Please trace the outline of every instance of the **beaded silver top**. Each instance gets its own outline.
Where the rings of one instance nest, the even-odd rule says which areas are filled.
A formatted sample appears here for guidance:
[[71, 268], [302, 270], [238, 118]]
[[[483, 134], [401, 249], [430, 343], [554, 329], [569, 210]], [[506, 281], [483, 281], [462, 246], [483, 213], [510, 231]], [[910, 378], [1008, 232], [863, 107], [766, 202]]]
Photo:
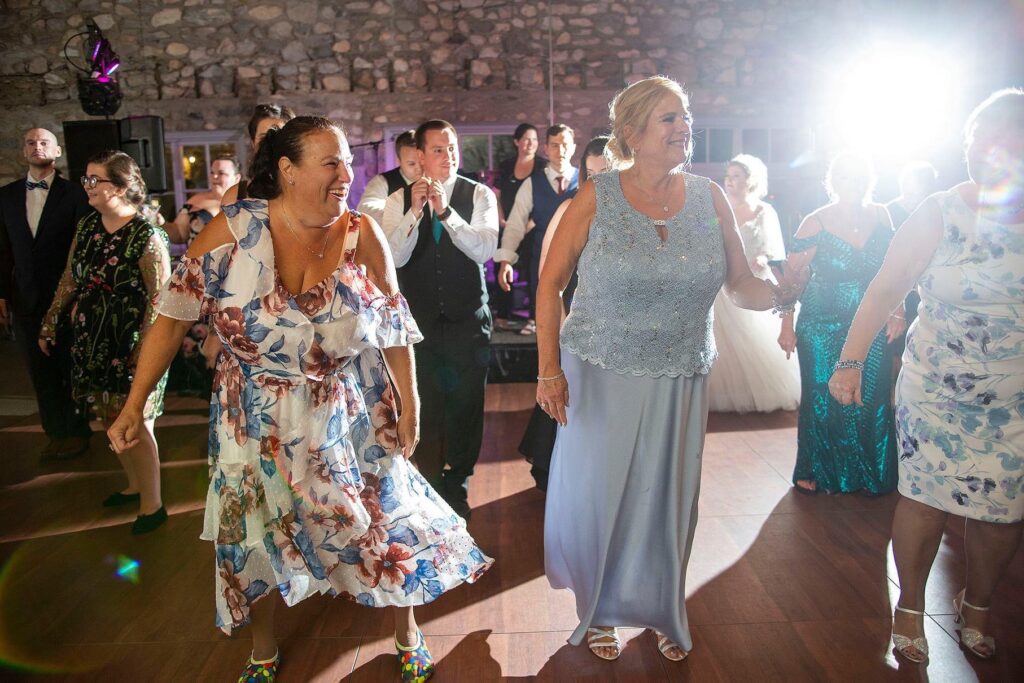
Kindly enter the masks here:
[[595, 176], [596, 211], [587, 242], [578, 262], [579, 284], [561, 334], [562, 347], [585, 360], [615, 372], [645, 376], [689, 376], [707, 373], [717, 355], [712, 332], [712, 305], [726, 274], [724, 245], [707, 178], [684, 173], [688, 197], [681, 212], [665, 221], [669, 238], [662, 244], [653, 219], [638, 212], [623, 195], [617, 170]]

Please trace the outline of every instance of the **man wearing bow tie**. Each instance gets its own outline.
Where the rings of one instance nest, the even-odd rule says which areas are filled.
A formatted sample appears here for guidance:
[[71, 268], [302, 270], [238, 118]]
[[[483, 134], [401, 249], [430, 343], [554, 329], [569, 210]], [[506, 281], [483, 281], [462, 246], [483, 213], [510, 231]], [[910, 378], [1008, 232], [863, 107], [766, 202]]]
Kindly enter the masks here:
[[43, 459], [75, 457], [87, 451], [90, 428], [84, 411], [76, 411], [70, 392], [71, 365], [69, 352], [70, 340], [62, 328], [54, 353], [48, 358], [41, 353], [37, 341], [42, 318], [49, 306], [65, 267], [78, 221], [90, 211], [86, 194], [78, 184], [64, 179], [56, 172], [55, 161], [63, 154], [54, 134], [45, 129], [35, 128], [25, 133], [23, 152], [29, 167], [27, 176], [0, 188], [0, 324], [13, 327], [18, 345], [27, 362], [36, 394], [42, 426], [50, 441], [42, 451]]

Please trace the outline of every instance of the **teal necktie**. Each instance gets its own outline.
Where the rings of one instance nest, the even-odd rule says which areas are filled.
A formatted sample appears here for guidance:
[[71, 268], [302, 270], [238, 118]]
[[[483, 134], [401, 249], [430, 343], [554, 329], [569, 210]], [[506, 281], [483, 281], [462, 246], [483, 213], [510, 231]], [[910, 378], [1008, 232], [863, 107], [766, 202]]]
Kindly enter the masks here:
[[436, 213], [431, 212], [432, 219], [433, 237], [436, 244], [439, 244], [444, 228], [443, 224], [438, 218]]

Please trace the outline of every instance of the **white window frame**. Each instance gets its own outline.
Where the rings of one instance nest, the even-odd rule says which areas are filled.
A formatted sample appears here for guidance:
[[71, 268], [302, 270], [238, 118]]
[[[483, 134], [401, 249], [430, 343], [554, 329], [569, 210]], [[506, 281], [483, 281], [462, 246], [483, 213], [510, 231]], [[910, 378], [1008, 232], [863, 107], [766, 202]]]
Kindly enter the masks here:
[[235, 145], [240, 170], [246, 168], [248, 164], [249, 146], [247, 134], [243, 132], [222, 130], [212, 131], [189, 131], [165, 133], [164, 142], [169, 146], [172, 157], [172, 190], [175, 200], [175, 208], [180, 208], [186, 201], [188, 193], [197, 193], [205, 190], [201, 188], [186, 191], [183, 164], [183, 146], [204, 146], [206, 150], [205, 159], [207, 167], [207, 179], [211, 172], [210, 166], [212, 162], [209, 152], [209, 145], [230, 144]]

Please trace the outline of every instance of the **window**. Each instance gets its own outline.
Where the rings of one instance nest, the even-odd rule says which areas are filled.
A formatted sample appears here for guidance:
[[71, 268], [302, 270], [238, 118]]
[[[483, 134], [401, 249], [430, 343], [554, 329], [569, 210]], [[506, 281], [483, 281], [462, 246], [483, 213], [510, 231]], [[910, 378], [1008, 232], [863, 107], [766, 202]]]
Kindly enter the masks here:
[[165, 159], [172, 190], [157, 197], [161, 203], [161, 212], [166, 219], [172, 219], [183, 204], [193, 195], [210, 190], [210, 164], [221, 155], [232, 155], [238, 160], [241, 170], [245, 168], [249, 149], [245, 132], [223, 131], [200, 131], [196, 132], [172, 132], [165, 135]]

